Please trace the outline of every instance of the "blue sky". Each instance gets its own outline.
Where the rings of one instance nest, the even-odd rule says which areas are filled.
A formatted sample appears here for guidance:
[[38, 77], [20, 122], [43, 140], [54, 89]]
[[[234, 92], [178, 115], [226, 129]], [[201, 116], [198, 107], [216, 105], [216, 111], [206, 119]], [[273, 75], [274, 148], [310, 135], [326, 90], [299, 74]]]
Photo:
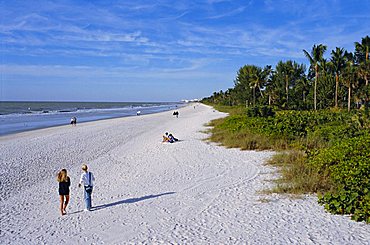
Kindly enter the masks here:
[[292, 59], [301, 63], [307, 63], [302, 50], [310, 50], [314, 44], [322, 43], [328, 46], [327, 58], [331, 50], [338, 46], [353, 52], [355, 42], [370, 34], [370, 0], [260, 0], [230, 1], [226, 0], [184, 1], [163, 0], [141, 1], [84, 1], [0, 0], [0, 45], [1, 65], [0, 100], [73, 101], [173, 101], [206, 97], [217, 91], [233, 87], [237, 70], [246, 63], [264, 66], [268, 64], [275, 66], [278, 61]]

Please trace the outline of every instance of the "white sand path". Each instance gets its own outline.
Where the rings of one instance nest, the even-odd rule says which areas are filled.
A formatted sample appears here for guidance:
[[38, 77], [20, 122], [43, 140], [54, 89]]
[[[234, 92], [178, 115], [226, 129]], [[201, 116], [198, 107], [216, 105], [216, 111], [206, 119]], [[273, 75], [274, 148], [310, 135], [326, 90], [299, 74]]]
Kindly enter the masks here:
[[[0, 244], [98, 244], [118, 244], [135, 243], [156, 244], [160, 243], [199, 244], [370, 244], [370, 226], [352, 221], [347, 217], [328, 214], [318, 205], [315, 196], [307, 196], [302, 199], [291, 199], [285, 196], [275, 195], [264, 196], [258, 192], [272, 185], [268, 180], [275, 177], [273, 169], [263, 164], [274, 153], [270, 152], [241, 151], [237, 149], [229, 149], [204, 142], [205, 123], [224, 115], [207, 106], [199, 105], [194, 110], [192, 105], [179, 109], [179, 118], [172, 117], [172, 112], [92, 122], [71, 126], [56, 127], [0, 137], [1, 211], [1, 223]], [[87, 163], [96, 177], [93, 199], [94, 212], [81, 212], [84, 208], [82, 190], [77, 187], [82, 162]], [[62, 168], [67, 168], [72, 181], [71, 200], [67, 215], [62, 217], [59, 212], [59, 199], [55, 174]], [[161, 136], [165, 131], [170, 131], [182, 141], [172, 144], [161, 144]], [[268, 202], [260, 201], [267, 198]]]

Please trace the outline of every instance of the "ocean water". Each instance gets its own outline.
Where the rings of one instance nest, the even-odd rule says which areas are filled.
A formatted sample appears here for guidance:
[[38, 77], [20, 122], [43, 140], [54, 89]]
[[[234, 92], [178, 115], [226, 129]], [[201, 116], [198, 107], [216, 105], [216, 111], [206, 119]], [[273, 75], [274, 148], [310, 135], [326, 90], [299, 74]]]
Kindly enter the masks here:
[[113, 118], [131, 116], [136, 116], [138, 110], [142, 115], [165, 111], [175, 110], [185, 104], [178, 102], [169, 103], [135, 102], [10, 102], [4, 101], [6, 102], [0, 102], [0, 135], [4, 135], [31, 130], [55, 126], [65, 125], [69, 124], [72, 117], [76, 117], [78, 123]]

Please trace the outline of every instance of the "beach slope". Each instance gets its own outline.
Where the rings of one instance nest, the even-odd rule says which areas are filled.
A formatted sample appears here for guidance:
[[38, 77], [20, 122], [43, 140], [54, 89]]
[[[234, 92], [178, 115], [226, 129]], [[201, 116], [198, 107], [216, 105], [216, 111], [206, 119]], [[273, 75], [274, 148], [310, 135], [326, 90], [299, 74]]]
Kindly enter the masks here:
[[[206, 122], [226, 115], [208, 106], [197, 104], [178, 109], [180, 118], [173, 117], [171, 112], [114, 119], [78, 124], [75, 128], [69, 125], [38, 130], [0, 137], [1, 193], [1, 221], [0, 244], [7, 244], [89, 244], [160, 243], [221, 244], [370, 244], [370, 226], [352, 221], [347, 217], [328, 214], [317, 203], [317, 197], [305, 195], [301, 200], [279, 195], [262, 195], [260, 191], [272, 186], [271, 179], [276, 178], [276, 171], [263, 163], [275, 153], [266, 151], [259, 152], [225, 148], [205, 141]], [[82, 163], [88, 164], [96, 179], [93, 195], [93, 211], [84, 213], [83, 191], [77, 187]], [[56, 174], [61, 168], [66, 168], [71, 179], [71, 200], [65, 216], [60, 216], [58, 189]], [[161, 142], [164, 132], [172, 133], [181, 140], [173, 144]]]

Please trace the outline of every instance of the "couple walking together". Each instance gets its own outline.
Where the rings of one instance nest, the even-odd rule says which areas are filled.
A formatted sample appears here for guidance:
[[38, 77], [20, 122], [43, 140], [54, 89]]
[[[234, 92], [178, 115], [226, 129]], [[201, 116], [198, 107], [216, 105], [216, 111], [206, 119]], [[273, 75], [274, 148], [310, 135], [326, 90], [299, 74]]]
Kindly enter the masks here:
[[[59, 183], [60, 206], [60, 210], [62, 215], [66, 215], [66, 209], [68, 205], [70, 197], [69, 198], [70, 189], [69, 191], [70, 185], [70, 179], [68, 175], [67, 176], [67, 171], [66, 169], [62, 169], [58, 174], [57, 176], [57, 180]], [[79, 187], [84, 186], [85, 211], [90, 211], [90, 210], [92, 206], [91, 198], [93, 187], [93, 181], [95, 181], [95, 179], [93, 173], [89, 172], [86, 164], [83, 164], [82, 167], [83, 172], [81, 175], [80, 180], [78, 185]]]

